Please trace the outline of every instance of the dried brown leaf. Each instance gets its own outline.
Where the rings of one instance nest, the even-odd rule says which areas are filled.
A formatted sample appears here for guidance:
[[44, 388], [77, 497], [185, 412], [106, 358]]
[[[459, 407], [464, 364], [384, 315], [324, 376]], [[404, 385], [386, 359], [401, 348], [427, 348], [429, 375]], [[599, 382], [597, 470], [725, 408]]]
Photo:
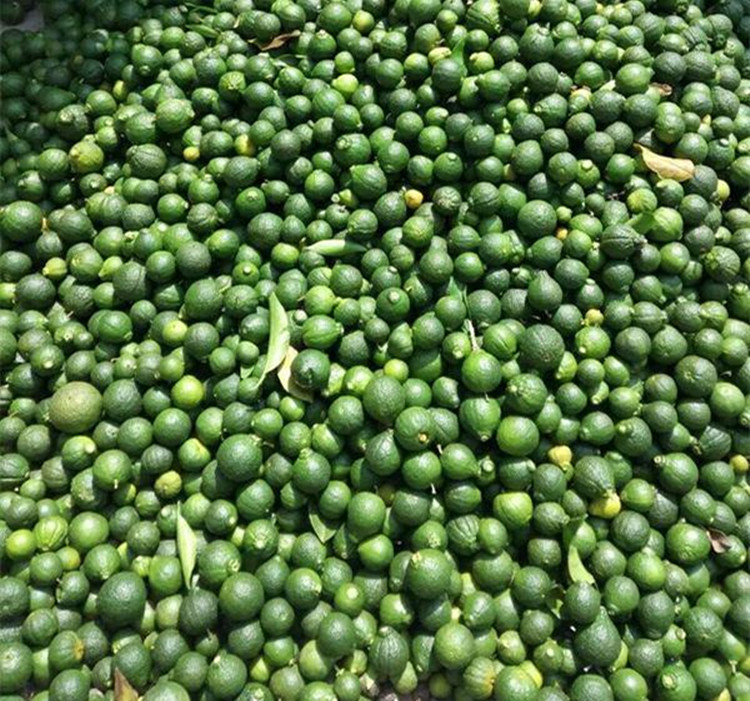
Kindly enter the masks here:
[[115, 701], [137, 701], [139, 694], [132, 686], [122, 672], [117, 668], [114, 669], [114, 697]]
[[662, 178], [667, 178], [682, 182], [690, 179], [694, 176], [695, 170], [695, 165], [690, 159], [670, 157], [655, 153], [646, 147], [640, 144], [635, 144], [635, 148], [640, 152], [644, 162], [647, 167]]
[[277, 372], [278, 379], [283, 388], [292, 396], [302, 400], [312, 402], [313, 396], [310, 391], [300, 387], [294, 380], [291, 374], [291, 367], [294, 360], [298, 353], [296, 349], [290, 346]]
[[666, 97], [672, 95], [673, 89], [671, 85], [664, 83], [651, 83], [651, 87], [655, 88], [661, 95]]
[[714, 529], [708, 529], [708, 533], [712, 549], [716, 553], [725, 553], [731, 546], [731, 542], [726, 534], [721, 531]]
[[264, 44], [259, 44], [257, 40], [250, 40], [251, 43], [257, 46], [262, 51], [268, 51], [282, 47], [287, 43], [301, 34], [300, 30], [294, 30], [290, 32], [281, 34], [278, 35], [268, 42]]

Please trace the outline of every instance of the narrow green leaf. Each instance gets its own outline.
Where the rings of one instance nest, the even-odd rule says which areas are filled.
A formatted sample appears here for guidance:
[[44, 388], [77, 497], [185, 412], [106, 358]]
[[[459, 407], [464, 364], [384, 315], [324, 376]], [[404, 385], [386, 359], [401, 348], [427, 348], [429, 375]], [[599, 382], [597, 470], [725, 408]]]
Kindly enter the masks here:
[[182, 569], [183, 577], [186, 587], [190, 587], [192, 574], [195, 567], [197, 554], [197, 543], [195, 534], [192, 528], [181, 513], [180, 505], [178, 504], [176, 528], [177, 549]]
[[213, 8], [205, 5], [201, 5], [194, 3], [185, 3], [185, 6], [193, 11], [211, 15], [215, 16], [217, 11]]
[[561, 616], [561, 612], [564, 596], [564, 589], [559, 585], [554, 585], [548, 592], [545, 598], [546, 605], [555, 617], [560, 618]]
[[213, 39], [217, 38], [219, 36], [219, 32], [214, 29], [213, 28], [203, 24], [191, 24], [186, 26], [187, 28], [197, 33], [206, 38]]
[[464, 50], [466, 41], [466, 37], [462, 37], [456, 44], [453, 48], [451, 52], [451, 58], [457, 62], [458, 62], [461, 67], [465, 69], [465, 61]]
[[313, 530], [315, 534], [322, 543], [325, 543], [333, 538], [337, 531], [337, 529], [331, 525], [329, 521], [320, 516], [317, 511], [312, 508], [310, 508], [309, 519]]
[[290, 343], [290, 334], [288, 318], [285, 310], [274, 293], [272, 293], [269, 299], [270, 329], [268, 350], [263, 374], [268, 375], [280, 366], [287, 354]]
[[475, 328], [473, 322], [469, 319], [467, 319], [464, 324], [464, 327], [469, 336], [471, 344], [472, 350], [476, 350], [480, 347], [477, 338]]
[[365, 247], [354, 242], [341, 238], [334, 238], [318, 241], [307, 247], [307, 250], [317, 253], [321, 255], [337, 256], [366, 251]]
[[579, 552], [575, 546], [570, 546], [567, 559], [569, 576], [573, 582], [583, 582], [591, 584], [595, 583], [594, 577], [588, 572], [581, 559]]
[[464, 289], [460, 284], [456, 282], [455, 278], [451, 277], [448, 281], [446, 291], [449, 296], [459, 296], [463, 298], [464, 293]]

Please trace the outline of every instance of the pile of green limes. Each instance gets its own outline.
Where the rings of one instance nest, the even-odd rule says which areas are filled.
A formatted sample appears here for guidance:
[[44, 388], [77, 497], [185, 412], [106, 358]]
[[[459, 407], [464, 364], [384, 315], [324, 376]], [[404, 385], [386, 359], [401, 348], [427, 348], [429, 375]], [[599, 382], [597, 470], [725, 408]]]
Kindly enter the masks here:
[[8, 29], [0, 37], [0, 701], [328, 701], [357, 701], [393, 690], [403, 698], [475, 701], [750, 701], [750, 5], [744, 0], [163, 0], [42, 0], [45, 28], [33, 32]]

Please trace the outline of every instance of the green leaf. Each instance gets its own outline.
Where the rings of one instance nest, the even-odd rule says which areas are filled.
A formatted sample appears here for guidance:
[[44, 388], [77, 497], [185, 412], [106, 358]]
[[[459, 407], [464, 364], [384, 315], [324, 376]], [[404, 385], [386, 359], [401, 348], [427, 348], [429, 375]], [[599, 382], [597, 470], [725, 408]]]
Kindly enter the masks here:
[[446, 293], [450, 296], [456, 296], [463, 297], [465, 291], [462, 285], [456, 282], [456, 281], [452, 276], [447, 283]]
[[640, 234], [645, 235], [651, 230], [654, 224], [655, 220], [653, 213], [649, 212], [644, 212], [631, 218], [627, 223]]
[[574, 546], [569, 547], [567, 560], [568, 566], [568, 570], [571, 581], [576, 582], [584, 582], [590, 584], [594, 584], [596, 579], [588, 572], [581, 559], [578, 549]]
[[336, 527], [332, 526], [330, 521], [321, 517], [316, 510], [311, 507], [309, 514], [309, 519], [313, 530], [315, 534], [322, 543], [325, 543], [333, 538], [337, 531]]
[[193, 530], [181, 513], [180, 503], [178, 505], [177, 513], [176, 530], [177, 550], [181, 564], [184, 583], [189, 588], [193, 572], [195, 567], [197, 554], [197, 542], [195, 534]]
[[269, 300], [270, 329], [269, 334], [269, 343], [263, 375], [268, 375], [280, 366], [287, 354], [290, 343], [290, 334], [288, 318], [286, 311], [276, 297], [275, 293], [271, 293]]
[[343, 238], [332, 238], [318, 241], [306, 247], [306, 250], [314, 252], [322, 255], [337, 256], [366, 251], [365, 247], [361, 245]]
[[451, 58], [457, 62], [465, 71], [466, 65], [464, 53], [466, 38], [462, 37], [456, 44], [453, 48], [451, 52]]
[[574, 542], [574, 539], [579, 529], [586, 519], [583, 517], [577, 516], [579, 517], [571, 518], [563, 527], [563, 542], [567, 543]]

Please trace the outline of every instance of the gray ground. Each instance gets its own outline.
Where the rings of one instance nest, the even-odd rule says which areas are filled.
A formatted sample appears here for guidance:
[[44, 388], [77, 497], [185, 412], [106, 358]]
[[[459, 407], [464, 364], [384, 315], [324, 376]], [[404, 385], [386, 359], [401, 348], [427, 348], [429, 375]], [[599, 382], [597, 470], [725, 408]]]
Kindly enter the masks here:
[[[23, 29], [37, 29], [41, 27], [43, 23], [41, 8], [37, 5], [27, 14], [22, 24], [12, 25], [16, 28]], [[0, 22], [0, 32], [9, 27]]]

